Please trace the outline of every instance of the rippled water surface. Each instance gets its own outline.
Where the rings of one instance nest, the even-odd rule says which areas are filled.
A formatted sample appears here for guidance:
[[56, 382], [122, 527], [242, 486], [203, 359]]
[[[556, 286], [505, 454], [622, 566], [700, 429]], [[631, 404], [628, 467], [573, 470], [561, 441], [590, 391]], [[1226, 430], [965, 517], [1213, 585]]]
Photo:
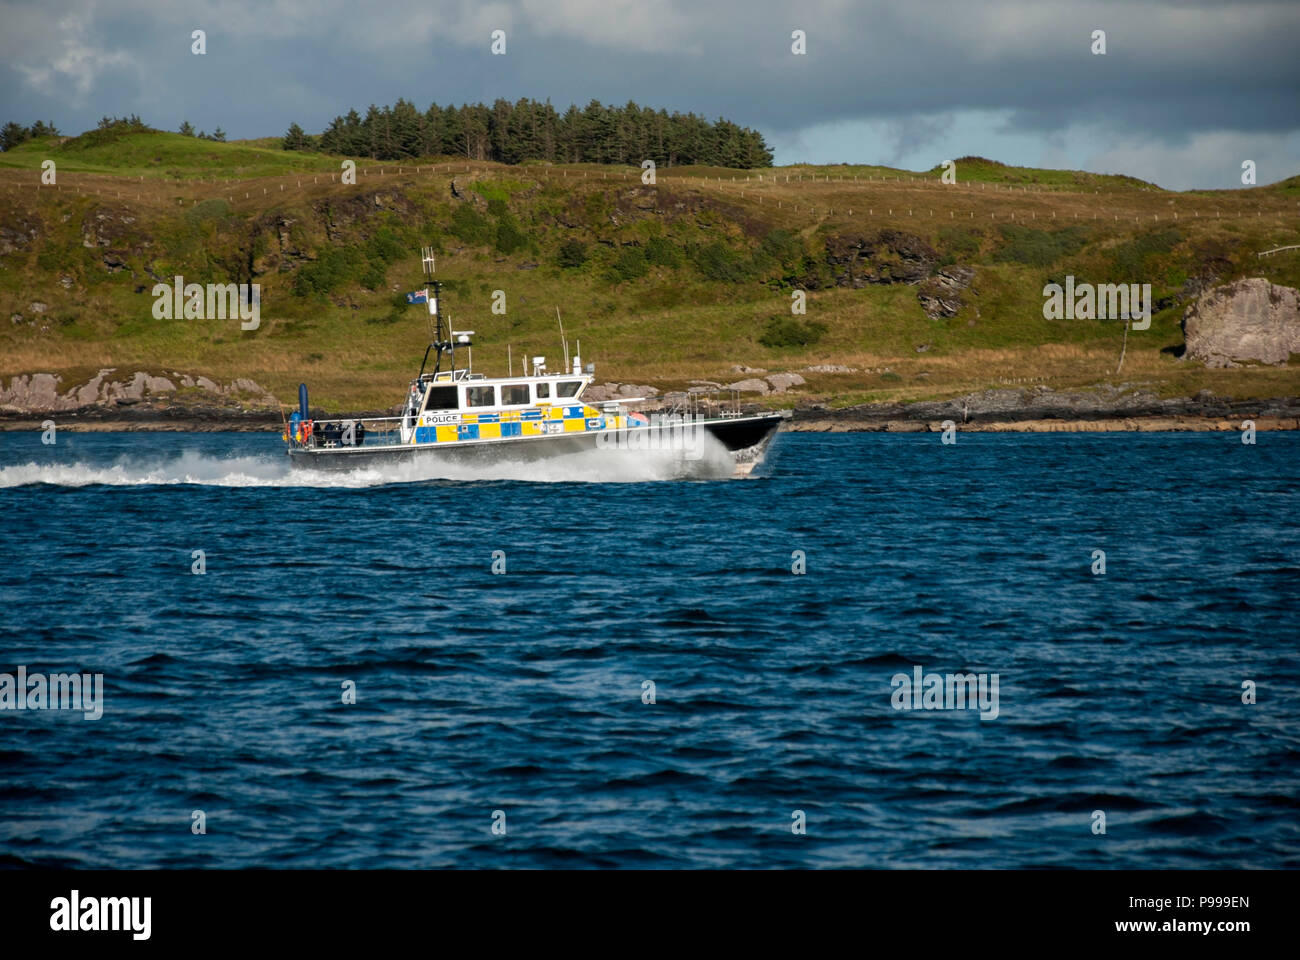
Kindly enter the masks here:
[[[0, 711], [0, 864], [86, 866], [1186, 867], [1300, 867], [1300, 617], [1300, 436], [1266, 432], [1250, 447], [1235, 434], [963, 435], [950, 447], [931, 435], [781, 435], [762, 477], [726, 480], [712, 458], [689, 466], [601, 454], [538, 466], [503, 464], [490, 480], [432, 470], [303, 478], [290, 473], [272, 435], [64, 433], [45, 447], [38, 433], [0, 434], [0, 671], [103, 673], [103, 718], [51, 711]], [[891, 677], [924, 672], [999, 674], [999, 716], [983, 721], [975, 710], [894, 710]], [[807, 574], [791, 574], [793, 551], [805, 552]], [[205, 811], [207, 835], [191, 832], [194, 810]], [[1245, 680], [1257, 683], [1257, 704], [1242, 704]], [[1093, 551], [1106, 551], [1106, 574], [1093, 575]], [[192, 574], [193, 551], [204, 550], [206, 574]], [[506, 835], [492, 834], [494, 810], [505, 813]], [[807, 835], [792, 833], [794, 810], [806, 816]], [[504, 551], [505, 575], [492, 573], [493, 551]], [[1096, 810], [1106, 813], [1106, 834], [1093, 833]]]

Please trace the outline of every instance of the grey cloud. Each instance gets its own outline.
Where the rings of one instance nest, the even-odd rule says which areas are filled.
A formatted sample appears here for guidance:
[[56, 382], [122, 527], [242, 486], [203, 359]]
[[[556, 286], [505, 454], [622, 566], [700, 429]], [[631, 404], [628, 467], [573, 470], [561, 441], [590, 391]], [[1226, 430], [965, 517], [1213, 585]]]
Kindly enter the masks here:
[[[894, 124], [899, 154], [935, 138], [937, 118], [983, 109], [1008, 113], [1007, 133], [1047, 138], [1087, 124], [1120, 141], [1137, 137], [1179, 144], [1200, 133], [1282, 134], [1300, 129], [1300, 61], [1293, 47], [1300, 30], [1300, 5], [1257, 2], [963, 2], [853, 3], [830, 0], [697, 3], [679, 0], [499, 0], [483, 3], [398, 0], [376, 14], [359, 2], [293, 0], [153, 3], [137, 0], [37, 3], [8, 0], [0, 5], [7, 31], [0, 43], [0, 114], [6, 119], [53, 119], [66, 129], [82, 129], [104, 113], [138, 112], [157, 123], [184, 115], [200, 126], [222, 125], [233, 137], [278, 134], [293, 120], [318, 130], [336, 113], [405, 96], [418, 104], [526, 96], [558, 104], [629, 101], [729, 118], [783, 138], [814, 125], [873, 120]], [[58, 26], [73, 14], [92, 46], [82, 61], [67, 59], [67, 33]], [[78, 104], [74, 79], [50, 86], [60, 61], [93, 78]], [[189, 30], [199, 25], [208, 31], [208, 58], [188, 56]], [[490, 31], [507, 30], [508, 55], [489, 55]], [[809, 36], [806, 57], [790, 53], [790, 31], [799, 28]], [[1107, 30], [1107, 55], [1089, 53], [1092, 29]]]

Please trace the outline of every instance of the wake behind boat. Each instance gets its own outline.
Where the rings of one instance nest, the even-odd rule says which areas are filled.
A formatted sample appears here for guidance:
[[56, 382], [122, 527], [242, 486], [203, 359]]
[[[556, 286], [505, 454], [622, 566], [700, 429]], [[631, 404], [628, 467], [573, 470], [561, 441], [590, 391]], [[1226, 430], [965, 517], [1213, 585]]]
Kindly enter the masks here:
[[[423, 260], [429, 288], [407, 297], [413, 302], [428, 302], [432, 336], [417, 375], [410, 383], [401, 417], [322, 420], [310, 418], [307, 385], [300, 385], [299, 406], [287, 423], [283, 438], [293, 466], [353, 469], [359, 466], [436, 457], [449, 462], [486, 463], [496, 460], [537, 460], [595, 449], [642, 451], [671, 450], [688, 461], [702, 458], [707, 436], [719, 442], [731, 456], [738, 474], [748, 474], [761, 460], [788, 411], [748, 414], [688, 394], [674, 409], [647, 413], [631, 409], [639, 400], [608, 401], [596, 406], [584, 402], [583, 395], [594, 379], [594, 363], [584, 367], [576, 354], [558, 373], [547, 370], [545, 357], [533, 356], [531, 374], [491, 378], [472, 371], [472, 330], [452, 331], [441, 313], [440, 283], [433, 279], [433, 254], [426, 249]], [[466, 366], [457, 367], [457, 349], [466, 351]], [[432, 351], [435, 368], [425, 372]]]

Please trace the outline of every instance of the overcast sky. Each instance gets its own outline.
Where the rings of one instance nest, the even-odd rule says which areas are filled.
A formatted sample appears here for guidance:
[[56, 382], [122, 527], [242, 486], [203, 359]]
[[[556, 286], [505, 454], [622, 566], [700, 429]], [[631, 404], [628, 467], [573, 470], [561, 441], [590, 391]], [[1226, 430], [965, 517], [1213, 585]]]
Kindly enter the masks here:
[[[764, 132], [778, 162], [879, 163], [921, 169], [970, 153], [1010, 163], [1130, 174], [1175, 189], [1241, 186], [1242, 161], [1253, 160], [1261, 184], [1300, 174], [1300, 3], [1241, 0], [1040, 0], [1036, 2], [773, 0], [358, 0], [0, 0], [0, 121], [52, 121], [65, 133], [88, 129], [100, 116], [136, 113], [153, 126], [175, 130], [185, 118], [201, 129], [223, 128], [231, 139], [282, 134], [292, 121], [316, 133], [336, 114], [405, 97], [418, 105], [527, 97], [563, 106], [595, 99], [722, 116]], [[206, 31], [206, 55], [191, 54], [194, 29]], [[506, 31], [506, 54], [490, 53], [494, 30]], [[794, 30], [806, 35], [806, 54], [792, 53]], [[1095, 30], [1105, 30], [1105, 55], [1093, 54]]]

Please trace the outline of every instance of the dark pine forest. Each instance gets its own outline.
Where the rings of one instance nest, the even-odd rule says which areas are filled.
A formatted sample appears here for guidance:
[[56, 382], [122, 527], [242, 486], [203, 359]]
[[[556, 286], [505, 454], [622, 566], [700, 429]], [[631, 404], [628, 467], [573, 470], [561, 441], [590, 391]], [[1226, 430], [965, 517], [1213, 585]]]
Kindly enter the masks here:
[[647, 158], [660, 166], [697, 164], [745, 169], [772, 166], [773, 157], [761, 133], [721, 118], [712, 122], [692, 113], [684, 114], [644, 108], [631, 101], [622, 107], [606, 106], [594, 100], [584, 108], [570, 106], [561, 114], [550, 104], [526, 99], [443, 107], [435, 103], [423, 112], [403, 98], [390, 107], [370, 106], [363, 117], [355, 109], [335, 118], [319, 136], [307, 135], [297, 123], [292, 124], [282, 142], [286, 150], [318, 150], [327, 153], [383, 160], [395, 160], [425, 156], [448, 155], [513, 164], [534, 162], [623, 164], [638, 165]]

